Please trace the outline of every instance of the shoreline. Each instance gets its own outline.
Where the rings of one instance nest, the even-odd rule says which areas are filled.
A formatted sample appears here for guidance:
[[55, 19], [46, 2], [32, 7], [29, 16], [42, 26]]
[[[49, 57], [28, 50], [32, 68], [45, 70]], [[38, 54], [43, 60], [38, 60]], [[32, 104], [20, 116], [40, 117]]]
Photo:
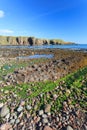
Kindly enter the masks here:
[[[87, 54], [82, 51], [65, 50], [59, 49], [47, 49], [39, 50], [19, 49], [2, 49], [2, 52], [0, 49], [0, 62], [2, 66], [0, 68], [0, 126], [1, 130], [6, 129], [15, 129], [19, 130], [23, 129], [36, 130], [69, 130], [69, 129], [73, 130], [77, 129], [78, 130], [85, 130], [86, 126], [87, 110], [86, 112], [87, 104], [84, 102], [86, 101], [87, 79]], [[29, 59], [27, 60], [23, 59], [17, 60], [16, 57], [22, 55], [26, 56], [30, 55], [34, 55], [35, 54], [53, 54], [54, 56], [53, 58], [49, 59], [45, 58], [35, 59]]]

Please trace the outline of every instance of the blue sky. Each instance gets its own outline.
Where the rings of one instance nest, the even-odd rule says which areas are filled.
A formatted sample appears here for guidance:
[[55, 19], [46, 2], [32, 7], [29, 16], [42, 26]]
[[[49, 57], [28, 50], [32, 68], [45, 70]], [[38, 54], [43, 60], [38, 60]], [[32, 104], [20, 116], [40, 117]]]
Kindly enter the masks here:
[[0, 0], [0, 35], [6, 35], [25, 36], [34, 36], [40, 38], [51, 38], [49, 39], [56, 38], [63, 39], [66, 41], [71, 41], [79, 43], [87, 43], [87, 0]]

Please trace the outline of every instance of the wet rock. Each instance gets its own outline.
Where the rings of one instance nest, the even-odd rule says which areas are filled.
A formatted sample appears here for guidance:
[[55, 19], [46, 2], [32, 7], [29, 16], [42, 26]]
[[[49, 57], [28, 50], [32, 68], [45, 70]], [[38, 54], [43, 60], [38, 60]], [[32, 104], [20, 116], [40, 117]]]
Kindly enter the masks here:
[[4, 105], [0, 111], [0, 116], [3, 117], [4, 117], [10, 112], [8, 107], [6, 106], [8, 105]]

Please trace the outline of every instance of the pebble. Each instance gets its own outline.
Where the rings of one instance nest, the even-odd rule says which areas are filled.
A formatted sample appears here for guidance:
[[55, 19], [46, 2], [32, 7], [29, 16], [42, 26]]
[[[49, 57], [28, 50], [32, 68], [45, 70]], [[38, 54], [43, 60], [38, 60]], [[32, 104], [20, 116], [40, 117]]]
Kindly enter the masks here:
[[84, 126], [84, 130], [87, 130], [87, 125], [85, 123]]
[[43, 115], [44, 111], [42, 110], [40, 110], [39, 113], [39, 115]]
[[8, 107], [6, 106], [8, 105], [4, 105], [1, 109], [0, 114], [1, 117], [4, 117], [10, 112]]
[[46, 127], [45, 125], [44, 130], [53, 130], [51, 127], [47, 126]]
[[2, 103], [0, 103], [0, 109], [5, 105]]
[[57, 99], [58, 95], [56, 94], [53, 95], [53, 96], [55, 100]]
[[0, 80], [0, 84], [4, 82]]
[[29, 105], [27, 105], [26, 108], [27, 110], [31, 110], [33, 108]]
[[51, 106], [52, 105], [48, 104], [46, 105], [45, 106], [45, 113], [46, 113], [50, 112]]
[[72, 130], [74, 129], [70, 126], [67, 126], [67, 130]]
[[23, 106], [25, 105], [25, 101], [21, 101], [20, 105]]
[[63, 106], [67, 107], [67, 102], [65, 100], [63, 103]]
[[39, 122], [40, 121], [40, 117], [37, 117], [36, 122]]
[[7, 90], [3, 93], [8, 94], [10, 92]]
[[14, 122], [17, 124], [21, 121], [18, 119]]
[[21, 106], [19, 106], [17, 110], [19, 112], [23, 111], [23, 107]]
[[42, 126], [42, 123], [40, 121], [39, 126]]
[[17, 119], [17, 113], [12, 113], [11, 117], [13, 117], [10, 119], [14, 119], [12, 118]]
[[49, 112], [46, 114], [49, 116], [52, 114]]
[[13, 119], [9, 121], [11, 122], [9, 123], [14, 124], [15, 123], [15, 119]]
[[45, 114], [42, 115], [43, 118], [47, 118], [47, 115]]
[[48, 123], [48, 119], [46, 118], [43, 119], [43, 124], [44, 124]]
[[60, 119], [59, 118], [58, 116], [56, 119], [58, 123]]
[[2, 124], [0, 128], [0, 130], [10, 130], [12, 126], [8, 123], [4, 124]]
[[8, 113], [5, 118], [8, 120], [10, 117], [10, 113]]

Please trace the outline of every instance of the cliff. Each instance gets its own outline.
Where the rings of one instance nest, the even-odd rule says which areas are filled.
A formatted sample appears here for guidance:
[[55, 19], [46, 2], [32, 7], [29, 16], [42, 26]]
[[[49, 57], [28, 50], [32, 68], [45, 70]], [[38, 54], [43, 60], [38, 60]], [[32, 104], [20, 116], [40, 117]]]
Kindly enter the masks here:
[[26, 37], [18, 36], [20, 37], [6, 36], [0, 36], [0, 45], [32, 45], [30, 46], [37, 45], [43, 45], [54, 44], [52, 45], [59, 44], [74, 44], [71, 42], [66, 42], [60, 39], [43, 39], [32, 37]]

